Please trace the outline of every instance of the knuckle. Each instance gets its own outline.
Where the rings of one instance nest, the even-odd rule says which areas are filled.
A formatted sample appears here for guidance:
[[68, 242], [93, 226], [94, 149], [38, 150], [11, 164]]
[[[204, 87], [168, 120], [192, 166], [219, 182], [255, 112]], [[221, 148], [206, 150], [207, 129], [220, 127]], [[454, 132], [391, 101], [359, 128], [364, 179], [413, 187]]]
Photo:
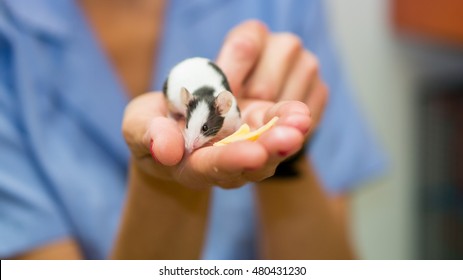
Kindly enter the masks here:
[[311, 77], [314, 75], [318, 74], [319, 70], [319, 63], [318, 58], [309, 52], [307, 51], [306, 50], [303, 54], [302, 59], [303, 63], [302, 64], [303, 69], [304, 67], [304, 72], [306, 72], [310, 78]]
[[251, 59], [255, 58], [258, 54], [259, 48], [256, 40], [249, 35], [245, 34], [233, 34], [228, 40], [228, 44], [232, 52], [236, 54], [237, 58], [245, 60]]
[[267, 28], [265, 24], [261, 21], [257, 19], [252, 19], [245, 21], [241, 26], [249, 30], [251, 30], [255, 32], [266, 32], [267, 30]]
[[281, 33], [277, 35], [277, 40], [279, 40], [285, 47], [288, 53], [296, 53], [302, 50], [303, 48], [303, 44], [300, 38], [296, 35], [288, 32], [289, 33]]
[[260, 49], [263, 45], [268, 32], [266, 25], [262, 22], [256, 19], [252, 19], [244, 22], [233, 29], [229, 32], [225, 40], [225, 45], [228, 45], [239, 57], [238, 58], [248, 59], [252, 59], [258, 56]]

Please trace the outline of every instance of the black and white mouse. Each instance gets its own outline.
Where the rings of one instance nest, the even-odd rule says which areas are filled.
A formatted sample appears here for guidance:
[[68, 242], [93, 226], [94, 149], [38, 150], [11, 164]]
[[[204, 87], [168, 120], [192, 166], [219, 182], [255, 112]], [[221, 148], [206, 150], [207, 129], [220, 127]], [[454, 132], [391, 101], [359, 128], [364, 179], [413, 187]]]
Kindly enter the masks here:
[[190, 153], [196, 149], [203, 146], [216, 137], [221, 138], [227, 136], [237, 130], [241, 124], [241, 117], [237, 102], [231, 91], [227, 78], [218, 66], [206, 58], [196, 57], [184, 60], [172, 68], [164, 84], [163, 90], [172, 116], [185, 118], [185, 126], [184, 135], [186, 152]]

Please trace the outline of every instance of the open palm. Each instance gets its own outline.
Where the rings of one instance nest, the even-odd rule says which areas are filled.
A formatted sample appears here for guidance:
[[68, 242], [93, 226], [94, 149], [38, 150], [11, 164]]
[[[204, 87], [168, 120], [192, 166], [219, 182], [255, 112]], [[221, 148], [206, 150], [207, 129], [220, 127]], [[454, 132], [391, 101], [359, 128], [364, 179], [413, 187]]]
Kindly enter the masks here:
[[259, 181], [273, 175], [275, 169], [279, 163], [299, 150], [303, 144], [311, 125], [310, 113], [306, 105], [297, 101], [285, 101], [276, 103], [253, 99], [240, 99], [239, 103], [242, 113], [243, 121], [249, 124], [252, 129], [258, 128], [275, 116], [280, 118], [274, 127], [262, 135], [256, 142], [242, 141], [219, 147], [209, 146], [198, 149], [188, 156], [184, 156], [184, 142], [182, 134], [182, 125], [169, 118], [163, 94], [144, 94], [131, 101], [126, 110], [123, 123], [123, 134], [133, 154], [133, 164], [137, 164], [145, 173], [162, 179], [176, 181], [187, 187], [201, 189], [216, 185], [225, 188], [233, 188], [238, 187], [250, 181]]

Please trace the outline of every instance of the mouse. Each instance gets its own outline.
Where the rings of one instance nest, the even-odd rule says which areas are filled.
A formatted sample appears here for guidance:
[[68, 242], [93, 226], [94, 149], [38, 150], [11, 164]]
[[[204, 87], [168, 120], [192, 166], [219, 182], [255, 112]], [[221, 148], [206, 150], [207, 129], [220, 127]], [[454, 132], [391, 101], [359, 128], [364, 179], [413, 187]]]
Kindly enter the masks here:
[[174, 66], [170, 71], [163, 85], [163, 91], [169, 110], [171, 116], [177, 120], [181, 119], [185, 119], [185, 127], [183, 133], [185, 144], [185, 149], [188, 154], [201, 147], [212, 142], [215, 139], [221, 139], [235, 132], [241, 125], [241, 115], [237, 101], [232, 92], [227, 79], [223, 71], [213, 62], [207, 58], [199, 57], [192, 57], [184, 60]]

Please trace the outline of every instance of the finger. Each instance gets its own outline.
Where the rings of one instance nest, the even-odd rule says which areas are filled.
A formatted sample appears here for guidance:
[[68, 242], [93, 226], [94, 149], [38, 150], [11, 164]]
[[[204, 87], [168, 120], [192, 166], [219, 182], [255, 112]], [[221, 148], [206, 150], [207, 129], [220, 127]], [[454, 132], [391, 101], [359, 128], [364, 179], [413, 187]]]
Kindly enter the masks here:
[[287, 78], [281, 95], [280, 100], [296, 100], [300, 101], [305, 102], [309, 93], [310, 86], [315, 80], [318, 76], [318, 62], [316, 58], [311, 54], [307, 51], [303, 51], [296, 60], [293, 68], [289, 74]]
[[151, 139], [145, 139], [145, 135], [149, 127], [151, 120], [156, 117], [166, 117], [168, 112], [163, 94], [157, 93], [147, 93], [134, 98], [127, 106], [125, 110], [122, 125], [122, 130], [125, 140], [135, 156], [142, 156], [148, 152], [150, 147], [149, 143]]
[[174, 120], [162, 116], [153, 118], [150, 122], [148, 131], [146, 133], [144, 142], [149, 142], [149, 150], [153, 158], [160, 163], [167, 166], [173, 166], [179, 163], [183, 157], [184, 149], [184, 139], [182, 133], [177, 124]]
[[[268, 107], [268, 103], [258, 102], [253, 102], [247, 106], [256, 106], [250, 112], [248, 117], [250, 122], [258, 122], [265, 123], [277, 115], [279, 119], [274, 127], [260, 136], [258, 141], [266, 150], [269, 157], [265, 165], [260, 170], [244, 172], [244, 176], [249, 180], [258, 181], [268, 177], [274, 174], [275, 170], [279, 163], [297, 152], [302, 146], [310, 128], [311, 124], [310, 112], [308, 108], [304, 103], [297, 101], [283, 101]], [[266, 113], [259, 112], [263, 109]], [[260, 120], [256, 119], [260, 117]]]
[[312, 121], [310, 117], [310, 113], [306, 105], [298, 101], [287, 101], [285, 102], [279, 102], [269, 109], [266, 115], [266, 121], [274, 116], [279, 116], [279, 120], [277, 122], [275, 127], [262, 135], [258, 140], [263, 144], [270, 156], [269, 162], [277, 164], [294, 154], [302, 147], [311, 125]]
[[269, 156], [267, 161], [263, 168], [258, 170], [245, 172], [244, 176], [250, 180], [259, 181], [269, 177], [273, 175], [278, 164], [300, 150], [304, 142], [304, 136], [300, 131], [294, 128], [285, 126], [276, 126], [261, 136], [258, 141], [266, 150]]
[[238, 96], [239, 96], [242, 86], [244, 82], [256, 63], [265, 44], [268, 31], [264, 24], [256, 20], [251, 20], [239, 25], [230, 32], [227, 36], [217, 59], [217, 64], [223, 71], [227, 77], [229, 83], [233, 93]]
[[313, 121], [313, 130], [318, 125], [321, 119], [327, 103], [329, 96], [328, 92], [328, 88], [324, 82], [319, 78], [317, 78], [312, 87], [309, 93], [308, 98], [306, 102], [310, 110]]
[[177, 164], [181, 159], [183, 155], [184, 145], [182, 133], [176, 123], [171, 119], [167, 117], [168, 112], [164, 96], [159, 93], [150, 93], [139, 96], [131, 101], [125, 110], [122, 128], [124, 136], [133, 154], [137, 158], [142, 158], [151, 154], [155, 160], [159, 161], [161, 164], [169, 166]]
[[244, 93], [246, 97], [255, 98], [274, 101], [280, 95], [289, 73], [302, 50], [302, 44], [300, 39], [295, 35], [288, 33], [282, 33], [270, 37], [267, 43], [263, 53], [257, 65], [255, 70], [246, 85]]
[[270, 108], [276, 104], [273, 102], [263, 100], [249, 99], [240, 99], [238, 100], [241, 111], [242, 120], [249, 125], [252, 129], [256, 129], [260, 127], [264, 124], [265, 116], [269, 108]]
[[277, 126], [262, 135], [258, 140], [266, 149], [270, 156], [280, 162], [290, 156], [297, 152], [301, 147], [304, 142], [304, 137], [302, 133], [298, 130], [292, 127], [284, 126]]
[[275, 103], [267, 101], [248, 99], [240, 99], [240, 108], [243, 108], [242, 113], [242, 118], [251, 128], [255, 129], [260, 127], [268, 122], [274, 117], [280, 117], [276, 124], [289, 126], [299, 129], [303, 134], [307, 134], [313, 122], [310, 111], [307, 105], [299, 101], [282, 101]]
[[246, 141], [233, 143], [226, 146], [218, 147], [206, 147], [198, 150], [191, 155], [190, 161], [191, 171], [197, 174], [201, 174], [208, 179], [211, 185], [218, 185], [227, 188], [232, 188], [240, 186], [246, 182], [245, 178], [242, 176], [243, 172], [248, 171], [258, 170], [262, 168], [268, 159], [268, 155], [265, 149], [258, 143]]
[[299, 101], [282, 101], [277, 103], [271, 107], [267, 110], [264, 119], [264, 123], [270, 121], [274, 117], [278, 115], [279, 119], [276, 124], [277, 125], [286, 126], [291, 127], [296, 129], [306, 137], [311, 128], [313, 121], [311, 117], [311, 112], [306, 104]]

